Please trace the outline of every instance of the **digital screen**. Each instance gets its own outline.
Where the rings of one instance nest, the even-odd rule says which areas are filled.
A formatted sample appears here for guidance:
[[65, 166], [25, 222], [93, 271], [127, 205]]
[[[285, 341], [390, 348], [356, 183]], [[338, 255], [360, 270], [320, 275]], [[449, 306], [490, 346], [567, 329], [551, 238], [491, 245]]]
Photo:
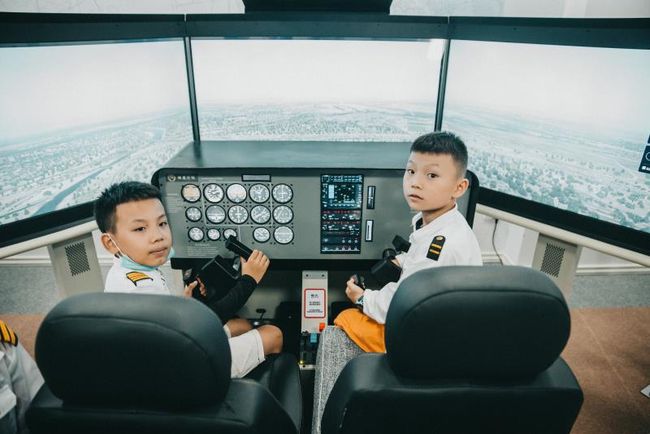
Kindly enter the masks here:
[[363, 175], [321, 175], [321, 253], [361, 253], [361, 233], [363, 190]]
[[219, 39], [215, 40], [192, 40], [192, 46], [198, 110], [202, 139], [243, 140], [410, 141], [434, 129], [440, 65], [444, 45], [442, 40], [385, 41], [353, 40]]
[[0, 168], [0, 225], [94, 200], [104, 188], [115, 182], [130, 180], [149, 182], [153, 173], [182, 147], [192, 140], [192, 135], [183, 44], [181, 40], [151, 42], [48, 46], [0, 47]]
[[644, 232], [650, 232], [650, 174], [642, 172], [642, 160], [650, 134], [650, 50], [557, 46], [469, 41], [452, 41], [448, 73], [443, 128], [459, 135], [468, 146], [470, 170], [477, 174], [482, 187], [516, 196]]
[[362, 201], [362, 176], [334, 176], [324, 175], [322, 178], [322, 184], [323, 188], [322, 195], [322, 209], [360, 209]]

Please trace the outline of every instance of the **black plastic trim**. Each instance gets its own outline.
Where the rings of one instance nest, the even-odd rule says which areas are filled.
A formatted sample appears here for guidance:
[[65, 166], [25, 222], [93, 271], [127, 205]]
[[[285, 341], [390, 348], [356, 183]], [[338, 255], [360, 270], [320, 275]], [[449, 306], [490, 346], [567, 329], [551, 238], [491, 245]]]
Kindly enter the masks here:
[[347, 0], [311, 0], [307, 1], [303, 0], [243, 0], [246, 13], [265, 11], [308, 11], [312, 12], [335, 11], [360, 12], [371, 12], [389, 14], [392, 0], [357, 0], [353, 1]]
[[94, 42], [103, 41], [181, 38], [186, 35], [184, 15], [87, 14], [53, 14], [31, 13], [13, 13], [5, 12], [0, 14], [0, 44], [8, 45], [62, 43], [71, 42]]
[[223, 37], [232, 38], [263, 37], [291, 38], [296, 37], [319, 38], [407, 39], [446, 38], [448, 17], [401, 17], [370, 13], [298, 13], [294, 12], [276, 13], [259, 12], [242, 15], [225, 14], [221, 15], [190, 15], [186, 17], [188, 34], [193, 37]]
[[462, 40], [492, 41], [560, 45], [607, 47], [646, 49], [650, 47], [650, 18], [590, 18], [586, 19], [576, 18], [515, 18], [493, 17], [450, 17], [448, 38]]
[[92, 220], [94, 219], [93, 208], [94, 202], [88, 202], [71, 207], [35, 216], [0, 226], [0, 247], [4, 247], [54, 233]]
[[435, 38], [467, 40], [646, 49], [650, 48], [650, 18], [553, 18], [461, 17], [397, 16], [374, 13], [307, 12], [255, 12], [244, 14], [137, 15], [131, 14], [66, 14], [1, 12], [0, 17], [0, 44], [25, 44], [105, 41], [195, 37], [280, 37], [403, 39], [420, 39]]

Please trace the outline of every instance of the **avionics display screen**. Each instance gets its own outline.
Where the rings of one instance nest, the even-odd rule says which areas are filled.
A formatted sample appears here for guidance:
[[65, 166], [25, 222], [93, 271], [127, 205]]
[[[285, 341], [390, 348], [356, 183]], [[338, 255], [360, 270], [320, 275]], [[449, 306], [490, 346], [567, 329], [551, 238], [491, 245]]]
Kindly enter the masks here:
[[382, 41], [378, 40], [232, 39], [192, 39], [192, 46], [198, 109], [202, 139], [238, 140], [409, 141], [434, 129], [440, 64], [443, 47], [443, 40]]
[[363, 193], [363, 175], [321, 175], [321, 253], [361, 253], [361, 232]]
[[443, 128], [458, 134], [467, 144], [469, 152], [469, 168], [477, 174], [482, 187], [648, 233], [650, 228], [650, 173], [642, 171], [641, 163], [650, 136], [650, 50], [557, 46], [469, 41], [452, 41], [447, 83]]
[[152, 174], [192, 138], [183, 42], [179, 40], [148, 42], [49, 46], [0, 47], [0, 168], [0, 224], [5, 224], [94, 200], [110, 184], [125, 180], [149, 181]]

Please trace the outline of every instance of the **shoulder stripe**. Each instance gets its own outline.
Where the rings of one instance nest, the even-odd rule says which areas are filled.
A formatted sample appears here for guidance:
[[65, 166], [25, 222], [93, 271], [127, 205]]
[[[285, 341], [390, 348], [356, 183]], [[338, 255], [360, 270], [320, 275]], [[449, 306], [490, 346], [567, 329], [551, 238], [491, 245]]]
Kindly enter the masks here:
[[426, 257], [433, 260], [437, 261], [439, 258], [442, 250], [445, 243], [446, 238], [441, 235], [436, 235], [430, 243]]
[[1, 320], [0, 321], [0, 342], [8, 343], [15, 346], [18, 344], [18, 337], [8, 325]]
[[131, 271], [133, 272], [131, 272], [126, 273], [126, 275], [127, 279], [131, 281], [136, 287], [138, 282], [142, 280], [149, 280], [154, 281], [154, 279], [148, 275], [142, 272]]

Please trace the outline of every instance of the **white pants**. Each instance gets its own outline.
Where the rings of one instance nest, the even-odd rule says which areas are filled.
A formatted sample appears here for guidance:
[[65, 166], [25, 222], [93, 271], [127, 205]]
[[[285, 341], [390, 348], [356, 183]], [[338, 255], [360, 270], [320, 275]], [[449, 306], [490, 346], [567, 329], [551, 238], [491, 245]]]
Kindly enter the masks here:
[[231, 378], [242, 378], [265, 360], [263, 345], [261, 337], [257, 329], [253, 329], [241, 335], [232, 338], [230, 331], [224, 324], [224, 329], [229, 339], [229, 343], [232, 361], [231, 366]]

